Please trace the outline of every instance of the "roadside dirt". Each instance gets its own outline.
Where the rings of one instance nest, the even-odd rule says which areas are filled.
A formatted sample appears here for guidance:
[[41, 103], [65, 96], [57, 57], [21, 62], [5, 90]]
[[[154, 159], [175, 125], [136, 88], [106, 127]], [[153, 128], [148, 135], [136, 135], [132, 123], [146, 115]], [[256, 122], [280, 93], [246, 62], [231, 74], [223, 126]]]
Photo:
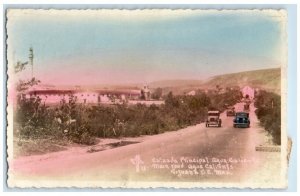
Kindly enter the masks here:
[[55, 140], [55, 141], [45, 139], [29, 140], [14, 140], [14, 158], [19, 158], [31, 156], [42, 155], [47, 156], [47, 154], [51, 154], [55, 153], [60, 154], [65, 154], [77, 152], [78, 153], [90, 153], [97, 152], [110, 149], [138, 143], [143, 142], [147, 138], [152, 136], [139, 136], [141, 137], [115, 138], [97, 138], [96, 145], [83, 145], [74, 143], [67, 141], [59, 141]]

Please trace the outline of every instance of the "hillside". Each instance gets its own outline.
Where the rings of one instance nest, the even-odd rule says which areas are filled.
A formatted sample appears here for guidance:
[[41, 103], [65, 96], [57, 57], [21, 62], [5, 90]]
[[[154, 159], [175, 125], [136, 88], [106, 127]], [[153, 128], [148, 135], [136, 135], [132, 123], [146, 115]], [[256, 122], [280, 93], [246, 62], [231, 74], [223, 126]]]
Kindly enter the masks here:
[[189, 92], [193, 90], [202, 89], [214, 89], [218, 85], [223, 88], [230, 87], [238, 87], [236, 86], [242, 87], [247, 85], [256, 88], [260, 88], [278, 93], [280, 93], [280, 88], [281, 68], [271, 68], [273, 69], [268, 69], [249, 71], [227, 74], [214, 76], [210, 78], [205, 81], [197, 80], [168, 80], [156, 81], [149, 84], [149, 86], [152, 90], [159, 87], [163, 89], [163, 94], [166, 94], [171, 91], [175, 94], [181, 94]]
[[[280, 88], [281, 68], [275, 68], [271, 69], [267, 69], [250, 71], [213, 76], [205, 81], [192, 79], [190, 80], [182, 80], [178, 79], [170, 80], [161, 80], [148, 83], [149, 88], [153, 91], [157, 88], [163, 88], [163, 94], [166, 94], [172, 91], [174, 95], [175, 94], [182, 94], [187, 93], [194, 90], [201, 89], [215, 89], [218, 84], [221, 88], [232, 87], [242, 87], [247, 85], [256, 88], [260, 88], [275, 92], [280, 94]], [[88, 89], [109, 89], [120, 90], [125, 89], [138, 90], [142, 88], [143, 84], [137, 84], [127, 84], [111, 85], [107, 84], [91, 85], [87, 86], [83, 85], [79, 88]], [[77, 86], [60, 86], [60, 88], [74, 88]], [[48, 84], [44, 86], [49, 86]]]
[[238, 86], [242, 87], [243, 86], [248, 85], [255, 88], [261, 88], [272, 91], [276, 92], [280, 92], [281, 76], [281, 69], [279, 68], [274, 68], [272, 69], [267, 69], [250, 71], [228, 74], [215, 76], [211, 78], [202, 85], [206, 87], [207, 88], [215, 88], [217, 84], [218, 85], [222, 87]]

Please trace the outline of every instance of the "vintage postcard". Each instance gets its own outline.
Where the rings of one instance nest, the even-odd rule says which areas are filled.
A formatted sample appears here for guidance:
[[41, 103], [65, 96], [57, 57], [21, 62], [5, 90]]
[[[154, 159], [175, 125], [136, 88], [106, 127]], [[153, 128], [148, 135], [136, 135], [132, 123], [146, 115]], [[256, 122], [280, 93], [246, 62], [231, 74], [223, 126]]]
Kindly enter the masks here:
[[286, 188], [288, 162], [286, 124], [286, 98], [287, 34], [286, 30], [287, 14], [285, 10], [222, 10], [158, 9], [120, 10], [116, 9], [76, 10], [8, 9], [6, 14], [8, 78], [7, 85], [7, 137], [8, 187], [50, 187], [147, 188], [151, 187], [200, 188], [214, 187], [249, 188]]

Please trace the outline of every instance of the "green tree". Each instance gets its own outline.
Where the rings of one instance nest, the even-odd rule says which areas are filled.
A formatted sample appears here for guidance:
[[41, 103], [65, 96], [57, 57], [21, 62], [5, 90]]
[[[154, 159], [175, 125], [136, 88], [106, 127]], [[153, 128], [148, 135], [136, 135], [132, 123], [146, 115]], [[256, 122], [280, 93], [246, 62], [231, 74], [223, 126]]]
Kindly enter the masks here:
[[159, 100], [161, 98], [163, 93], [163, 89], [161, 88], [157, 88], [152, 92], [151, 97], [154, 99]]

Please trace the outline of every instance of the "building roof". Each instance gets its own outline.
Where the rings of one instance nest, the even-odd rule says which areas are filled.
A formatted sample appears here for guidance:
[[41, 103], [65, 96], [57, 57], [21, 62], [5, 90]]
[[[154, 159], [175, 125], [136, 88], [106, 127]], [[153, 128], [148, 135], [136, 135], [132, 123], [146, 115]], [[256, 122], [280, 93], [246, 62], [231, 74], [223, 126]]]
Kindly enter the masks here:
[[136, 90], [129, 90], [131, 89], [125, 90], [127, 89], [121, 90], [117, 90], [99, 89], [92, 90], [74, 89], [45, 89], [34, 88], [27, 90], [26, 94], [67, 94], [84, 93], [88, 93], [107, 94], [111, 94], [120, 95], [125, 94], [136, 95], [140, 95], [140, 91]]

